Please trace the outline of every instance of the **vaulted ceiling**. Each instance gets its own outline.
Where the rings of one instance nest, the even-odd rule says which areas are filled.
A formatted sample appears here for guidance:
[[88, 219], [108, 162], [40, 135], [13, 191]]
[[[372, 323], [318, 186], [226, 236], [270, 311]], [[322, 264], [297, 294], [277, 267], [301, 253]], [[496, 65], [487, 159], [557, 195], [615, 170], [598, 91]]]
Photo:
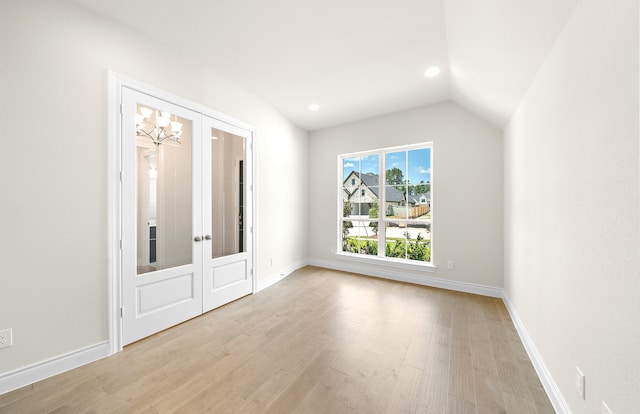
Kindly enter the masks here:
[[[178, 49], [271, 104], [294, 123], [307, 130], [315, 130], [438, 102], [451, 100], [484, 118], [500, 128], [504, 127], [522, 98], [579, 0], [222, 0], [72, 0], [77, 3], [134, 29], [156, 41]], [[441, 74], [427, 79], [422, 73], [431, 66], [439, 66]], [[307, 109], [311, 103], [317, 103], [321, 108], [314, 112]]]

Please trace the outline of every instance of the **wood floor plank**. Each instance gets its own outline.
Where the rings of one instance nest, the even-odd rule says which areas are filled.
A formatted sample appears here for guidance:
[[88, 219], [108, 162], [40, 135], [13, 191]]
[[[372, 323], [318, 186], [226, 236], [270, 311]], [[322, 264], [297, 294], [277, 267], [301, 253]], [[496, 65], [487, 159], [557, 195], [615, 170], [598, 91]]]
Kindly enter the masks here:
[[477, 406], [477, 410], [486, 413], [505, 413], [505, 407], [504, 400], [501, 388], [500, 380], [497, 374], [477, 369], [474, 369], [475, 393], [475, 399]]
[[447, 410], [446, 414], [476, 414], [476, 406], [473, 402], [462, 399], [452, 395], [449, 395]]
[[404, 364], [398, 375], [398, 379], [390, 401], [387, 407], [387, 413], [399, 414], [402, 413], [416, 413], [418, 402], [418, 396], [420, 392], [423, 375], [423, 370]]
[[520, 340], [504, 304], [498, 299], [391, 281], [309, 266], [299, 270], [275, 285], [128, 346], [122, 352], [96, 362], [0, 396], [0, 413], [135, 413], [156, 414], [194, 412], [237, 413], [399, 413], [448, 414], [553, 413], [553, 409]]

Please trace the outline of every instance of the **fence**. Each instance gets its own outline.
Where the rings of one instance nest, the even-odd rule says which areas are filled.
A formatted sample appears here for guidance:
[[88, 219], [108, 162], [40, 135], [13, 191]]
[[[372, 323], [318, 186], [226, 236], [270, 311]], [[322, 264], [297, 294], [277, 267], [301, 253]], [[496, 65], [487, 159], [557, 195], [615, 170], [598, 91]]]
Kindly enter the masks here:
[[404, 218], [408, 212], [408, 219], [413, 219], [424, 215], [428, 213], [430, 209], [429, 205], [421, 205], [414, 207], [409, 208], [405, 206], [393, 206], [392, 208], [393, 212], [393, 216], [401, 218]]

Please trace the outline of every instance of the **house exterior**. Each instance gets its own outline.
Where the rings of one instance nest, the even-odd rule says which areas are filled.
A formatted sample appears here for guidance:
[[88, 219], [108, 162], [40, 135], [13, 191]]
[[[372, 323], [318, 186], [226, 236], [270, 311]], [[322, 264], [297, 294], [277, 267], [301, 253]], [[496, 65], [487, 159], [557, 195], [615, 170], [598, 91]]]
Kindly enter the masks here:
[[[351, 215], [369, 215], [369, 210], [379, 199], [379, 175], [372, 173], [360, 173], [353, 170], [343, 182], [343, 202], [348, 202], [351, 206]], [[386, 202], [385, 211], [387, 216], [397, 215], [398, 207], [414, 207], [418, 205], [426, 205], [430, 206], [430, 192], [422, 194], [405, 196], [405, 193], [394, 186], [386, 186]]]

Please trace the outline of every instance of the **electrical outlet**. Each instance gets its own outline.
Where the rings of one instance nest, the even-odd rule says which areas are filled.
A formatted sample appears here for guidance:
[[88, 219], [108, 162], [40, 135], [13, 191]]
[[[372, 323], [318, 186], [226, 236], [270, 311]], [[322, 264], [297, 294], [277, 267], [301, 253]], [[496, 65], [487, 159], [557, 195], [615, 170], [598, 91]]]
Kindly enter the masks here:
[[611, 410], [603, 400], [602, 402], [602, 414], [613, 414], [613, 412]]
[[584, 375], [578, 367], [576, 367], [576, 388], [578, 392], [583, 400], [586, 399], [586, 394], [585, 390], [586, 380]]
[[453, 270], [454, 268], [454, 264], [453, 260], [448, 260], [447, 263], [447, 269], [449, 270]]
[[12, 329], [7, 329], [0, 331], [0, 348], [3, 348], [12, 346]]

